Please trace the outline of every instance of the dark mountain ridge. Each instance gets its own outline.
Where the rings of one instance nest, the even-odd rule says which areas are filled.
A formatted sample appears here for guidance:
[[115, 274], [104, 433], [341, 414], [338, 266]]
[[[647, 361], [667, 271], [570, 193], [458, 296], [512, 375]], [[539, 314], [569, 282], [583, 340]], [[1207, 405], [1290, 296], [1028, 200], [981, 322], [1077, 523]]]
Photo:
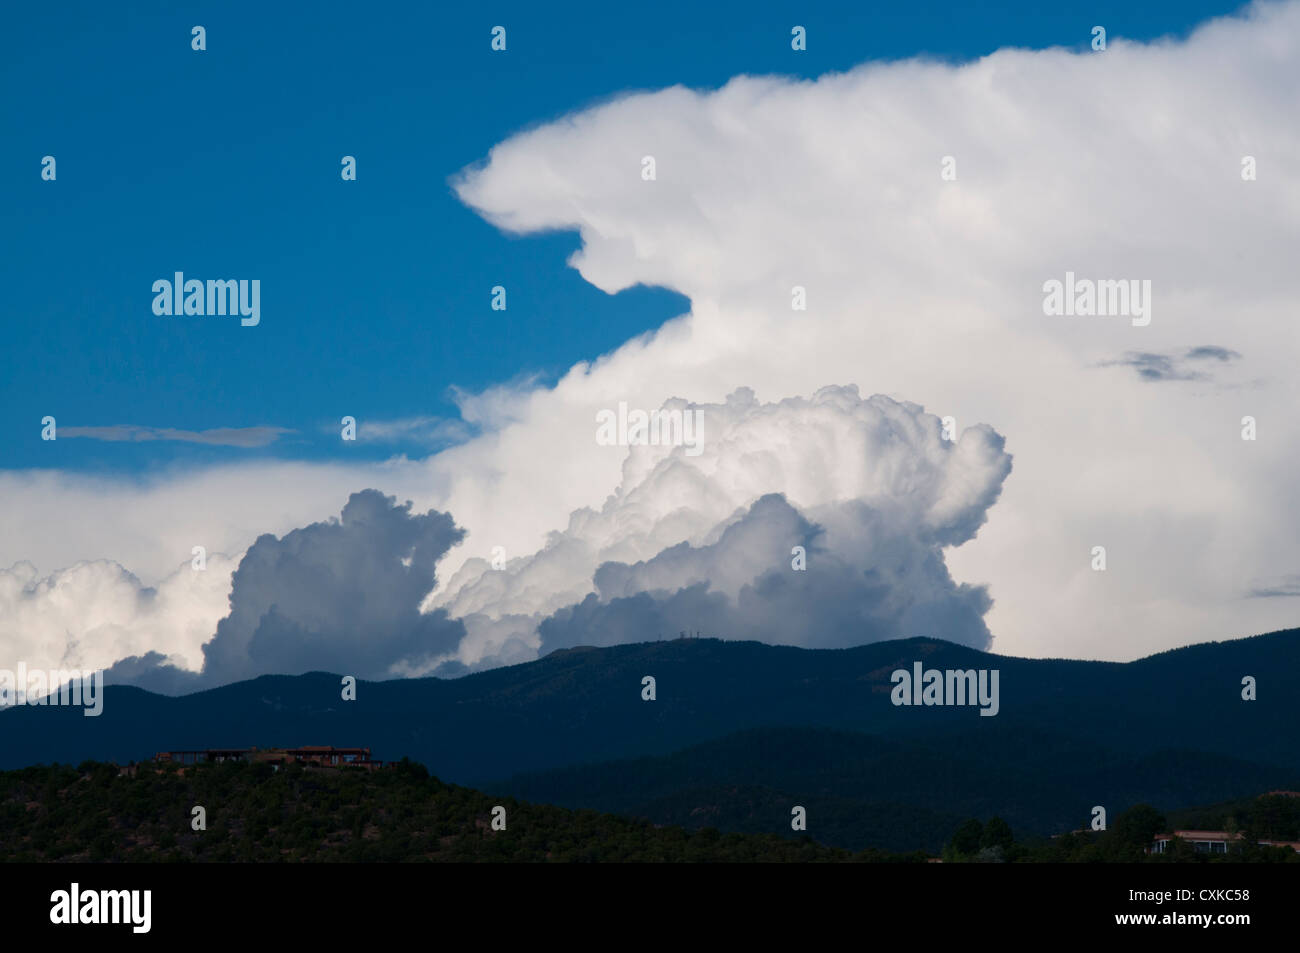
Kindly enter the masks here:
[[[21, 706], [0, 712], [0, 768], [89, 759], [127, 761], [148, 758], [161, 749], [320, 744], [369, 746], [378, 758], [412, 757], [447, 779], [468, 785], [581, 764], [663, 755], [746, 730], [775, 726], [799, 726], [850, 731], [902, 743], [960, 735], [963, 753], [1011, 763], [1036, 736], [1048, 762], [1066, 740], [1129, 757], [1171, 750], [1204, 752], [1300, 773], [1300, 629], [1249, 638], [1191, 646], [1128, 663], [1012, 658], [932, 639], [893, 641], [840, 650], [809, 650], [751, 642], [687, 639], [558, 651], [539, 660], [449, 680], [431, 678], [358, 683], [357, 701], [343, 701], [339, 675], [266, 676], [186, 696], [166, 697], [127, 686], [108, 686], [101, 716], [85, 718], [78, 708]], [[929, 668], [999, 670], [999, 714], [981, 718], [977, 706], [894, 706], [890, 699], [890, 673], [917, 661]], [[1242, 701], [1240, 679], [1248, 674], [1258, 681], [1258, 701]], [[642, 701], [642, 677], [656, 678], [656, 701]]]

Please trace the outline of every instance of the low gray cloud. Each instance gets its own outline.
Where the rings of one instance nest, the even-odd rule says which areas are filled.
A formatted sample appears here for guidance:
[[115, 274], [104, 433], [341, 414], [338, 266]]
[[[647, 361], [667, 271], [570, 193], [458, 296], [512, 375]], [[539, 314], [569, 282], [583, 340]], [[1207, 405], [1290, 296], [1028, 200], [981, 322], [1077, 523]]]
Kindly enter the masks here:
[[219, 623], [215, 638], [204, 647], [204, 676], [221, 683], [272, 672], [293, 674], [316, 669], [372, 678], [384, 677], [396, 663], [418, 664], [456, 648], [464, 629], [441, 612], [421, 614], [418, 605], [434, 584], [436, 560], [464, 537], [449, 515], [432, 511], [420, 516], [374, 489], [353, 494], [342, 510], [341, 519], [294, 530], [281, 539], [267, 534], [253, 544], [232, 577], [231, 614]]
[[[983, 618], [993, 602], [983, 586], [956, 585], [946, 568], [938, 536], [857, 500], [817, 508], [815, 521], [796, 509], [779, 493], [763, 497], [726, 528], [715, 543], [697, 547], [682, 543], [634, 565], [613, 562], [602, 565], [595, 575], [597, 592], [545, 619], [539, 626], [543, 653], [577, 645], [606, 645], [671, 637], [682, 631], [727, 639], [748, 639], [813, 648], [842, 647], [915, 636], [933, 636], [987, 650], [992, 638]], [[795, 569], [794, 547], [803, 547], [807, 568]]]
[[282, 435], [295, 432], [290, 429], [268, 426], [260, 426], [241, 428], [217, 428], [198, 431], [130, 425], [113, 425], [90, 427], [60, 426], [57, 433], [60, 438], [81, 438], [112, 442], [172, 441], [202, 444], [251, 448], [266, 446], [278, 440]]
[[168, 663], [167, 657], [159, 652], [150, 651], [140, 656], [133, 656], [122, 659], [106, 670], [104, 676], [106, 684], [128, 684], [153, 692], [166, 695], [180, 695], [208, 687], [201, 674], [182, 669]]
[[1248, 598], [1277, 598], [1300, 597], [1300, 575], [1292, 575], [1281, 577], [1274, 583], [1259, 586], [1250, 590], [1247, 595]]
[[1224, 365], [1240, 358], [1241, 354], [1231, 349], [1212, 345], [1205, 345], [1188, 349], [1181, 353], [1128, 352], [1120, 359], [1102, 362], [1096, 366], [1105, 367], [1121, 366], [1133, 368], [1141, 379], [1152, 382], [1171, 381], [1202, 381], [1211, 379], [1212, 374], [1192, 364], [1201, 362], [1214, 361]]
[[435, 584], [435, 562], [464, 536], [449, 515], [435, 511], [413, 515], [410, 502], [399, 505], [394, 498], [370, 489], [352, 494], [338, 519], [298, 528], [279, 538], [267, 533], [256, 540], [233, 574], [229, 615], [219, 622], [214, 638], [203, 646], [204, 663], [201, 675], [193, 676], [161, 663], [161, 658], [145, 656], [120, 661], [109, 673], [111, 681], [127, 682], [165, 692], [216, 686], [265, 674], [299, 674], [316, 669], [370, 679], [394, 677], [400, 670], [430, 665], [432, 660], [455, 649], [464, 634], [464, 626], [441, 611], [420, 613], [420, 601]]

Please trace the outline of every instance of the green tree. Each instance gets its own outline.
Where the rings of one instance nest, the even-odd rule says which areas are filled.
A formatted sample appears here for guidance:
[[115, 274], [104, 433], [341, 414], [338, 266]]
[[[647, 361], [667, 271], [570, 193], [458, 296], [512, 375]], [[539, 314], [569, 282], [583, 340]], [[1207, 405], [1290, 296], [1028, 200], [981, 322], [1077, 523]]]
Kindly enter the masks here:
[[1004, 852], [1010, 850], [1015, 841], [1012, 830], [1008, 823], [999, 817], [993, 817], [987, 823], [983, 830], [979, 844], [980, 848], [999, 848]]
[[1117, 844], [1127, 853], [1131, 854], [1143, 851], [1152, 845], [1156, 834], [1165, 829], [1166, 819], [1156, 808], [1146, 804], [1138, 804], [1125, 811], [1116, 819], [1113, 829], [1113, 835]]
[[953, 835], [950, 844], [953, 851], [959, 855], [968, 855], [976, 853], [980, 847], [984, 831], [982, 826], [978, 820], [972, 818], [961, 825]]

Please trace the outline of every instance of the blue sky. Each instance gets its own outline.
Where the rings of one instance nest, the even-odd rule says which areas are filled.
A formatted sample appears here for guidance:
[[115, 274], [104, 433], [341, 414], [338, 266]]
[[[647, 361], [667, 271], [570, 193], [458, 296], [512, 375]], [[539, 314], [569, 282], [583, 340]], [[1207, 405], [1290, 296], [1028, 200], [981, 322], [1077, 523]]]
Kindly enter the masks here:
[[[963, 60], [1006, 46], [1084, 45], [1094, 22], [1135, 40], [1176, 34], [1237, 4], [1198, 2], [1158, 5], [1017, 3], [986, 10], [966, 4], [845, 5], [661, 4], [618, 8], [605, 4], [567, 5], [562, 13], [533, 4], [499, 4], [481, 12], [418, 4], [404, 10], [324, 2], [290, 10], [263, 3], [93, 5], [9, 7], [0, 36], [0, 108], [5, 321], [0, 363], [0, 467], [145, 472], [168, 465], [270, 456], [315, 459], [428, 452], [422, 444], [345, 444], [337, 438], [337, 419], [349, 413], [363, 421], [456, 415], [449, 388], [474, 391], [530, 373], [548, 380], [687, 309], [681, 295], [645, 287], [607, 296], [563, 264], [579, 243], [574, 233], [516, 238], [501, 233], [455, 199], [447, 180], [511, 134], [626, 90], [669, 86], [717, 87], [741, 72], [814, 76], [869, 60], [925, 54]], [[150, 284], [179, 270], [198, 278], [260, 278], [262, 324], [243, 329], [235, 318], [154, 316]], [[188, 430], [269, 425], [297, 431], [260, 450], [169, 442], [40, 441], [39, 422], [48, 413], [65, 427], [127, 425]], [[791, 52], [788, 31], [797, 22], [809, 30], [808, 52]], [[498, 23], [508, 28], [508, 52], [491, 52], [489, 30]], [[47, 154], [57, 157], [57, 182], [41, 181], [38, 163]], [[357, 156], [358, 181], [340, 180], [340, 156]], [[508, 311], [489, 310], [489, 289], [508, 288]], [[207, 28], [207, 51], [189, 49], [193, 24]]]

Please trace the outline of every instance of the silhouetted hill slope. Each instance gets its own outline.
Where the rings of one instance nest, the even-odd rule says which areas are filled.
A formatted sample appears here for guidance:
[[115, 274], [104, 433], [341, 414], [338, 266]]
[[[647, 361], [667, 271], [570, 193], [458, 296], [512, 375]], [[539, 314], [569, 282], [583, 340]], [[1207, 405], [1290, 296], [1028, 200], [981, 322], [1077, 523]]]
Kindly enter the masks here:
[[1292, 842], [1300, 841], [1300, 796], [1265, 795], [1258, 797], [1241, 798], [1206, 806], [1196, 806], [1169, 812], [1167, 818], [1168, 830], [1217, 830], [1238, 829], [1244, 831], [1249, 838], [1262, 838]]
[[[686, 823], [705, 815], [736, 829], [788, 830], [789, 806], [818, 796], [822, 819], [844, 818], [832, 834], [840, 843], [931, 844], [961, 815], [1005, 814], [1023, 829], [1047, 831], [1079, 826], [1094, 803], [1113, 811], [1141, 799], [1172, 809], [1294, 784], [1300, 773], [1300, 630], [1188, 647], [1127, 664], [1007, 658], [935, 640], [912, 639], [839, 650], [807, 650], [748, 642], [691, 639], [561, 651], [537, 661], [451, 680], [423, 679], [359, 684], [356, 702], [342, 701], [338, 675], [269, 676], [175, 699], [127, 687], [109, 687], [102, 716], [86, 719], [80, 709], [27, 706], [0, 712], [0, 768], [90, 759], [128, 762], [166, 749], [319, 744], [370, 746], [378, 758], [412, 757], [448, 780], [480, 787], [522, 774], [552, 773], [549, 777], [519, 778], [519, 789], [572, 804], [596, 804]], [[1000, 670], [1000, 714], [981, 718], [976, 707], [896, 707], [890, 703], [890, 672], [921, 660], [927, 667]], [[629, 778], [605, 766], [593, 773], [590, 799], [567, 767], [646, 758], [661, 760], [618, 769], [640, 779], [646, 793], [638, 800]], [[761, 731], [763, 758], [747, 758], [735, 733], [792, 726], [822, 731], [803, 736]], [[1258, 679], [1258, 701], [1242, 701], [1240, 682], [1246, 674]], [[657, 678], [657, 700], [641, 700], [643, 675]], [[714, 741], [718, 771], [709, 772], [710, 755], [688, 750]], [[877, 814], [853, 821], [856, 809]], [[767, 826], [778, 806], [781, 824]]]
[[[590, 811], [532, 804], [443, 783], [412, 761], [379, 772], [288, 766], [274, 773], [268, 764], [227, 763], [190, 766], [144, 764], [133, 774], [110, 764], [86, 762], [78, 766], [41, 766], [0, 773], [0, 862], [130, 862], [216, 861], [297, 862], [437, 861], [588, 862], [816, 862], [835, 861], [920, 862], [925, 855], [866, 851], [856, 854], [823, 846], [804, 836], [792, 840], [769, 833], [724, 835], [711, 827], [693, 832]], [[1197, 810], [1193, 813], [1221, 828], [1228, 816], [1239, 819], [1248, 836], [1223, 856], [1206, 855], [1177, 842], [1164, 854], [1143, 854], [1155, 832], [1169, 829], [1159, 810], [1144, 805], [1118, 817], [1105, 833], [1069, 834], [1054, 840], [1022, 839], [998, 818], [969, 826], [943, 850], [947, 861], [1186, 863], [1260, 861], [1300, 863], [1300, 856], [1289, 849], [1253, 847], [1256, 837], [1293, 840], [1300, 824], [1300, 798], [1262, 797]], [[728, 793], [737, 804], [759, 804], [743, 789]], [[194, 805], [205, 808], [203, 829], [194, 830]], [[823, 826], [830, 813], [820, 806], [810, 809]], [[493, 827], [500, 807], [504, 828]], [[826, 739], [838, 749], [843, 740]]]
[[808, 831], [820, 842], [850, 849], [926, 850], [936, 854], [965, 818], [1000, 816], [1023, 834], [1047, 835], [1088, 825], [1093, 805], [1103, 804], [1112, 818], [1136, 803], [1182, 806], [1256, 795], [1279, 783], [1279, 769], [1204, 752], [1162, 751], [1139, 755], [1122, 754], [1073, 738], [1010, 725], [901, 741], [829, 729], [778, 727], [753, 729], [664, 756], [564, 768], [485, 785], [486, 790], [530, 800], [642, 817], [657, 823], [737, 831], [790, 833], [789, 816], [794, 804], [807, 808]]
[[[273, 774], [269, 766], [235, 763], [142, 769], [136, 777], [121, 777], [116, 766], [88, 763], [79, 767], [38, 767], [0, 774], [0, 861], [511, 861], [515, 862], [632, 861], [828, 861], [890, 859], [871, 856], [856, 857], [806, 841], [796, 842], [774, 836], [720, 835], [718, 831], [687, 832], [601, 814], [495, 799], [473, 790], [443, 783], [416, 764], [377, 772], [291, 767]], [[192, 830], [191, 805], [204, 806], [207, 830]], [[505, 808], [505, 830], [492, 829], [492, 811], [497, 804]]]

